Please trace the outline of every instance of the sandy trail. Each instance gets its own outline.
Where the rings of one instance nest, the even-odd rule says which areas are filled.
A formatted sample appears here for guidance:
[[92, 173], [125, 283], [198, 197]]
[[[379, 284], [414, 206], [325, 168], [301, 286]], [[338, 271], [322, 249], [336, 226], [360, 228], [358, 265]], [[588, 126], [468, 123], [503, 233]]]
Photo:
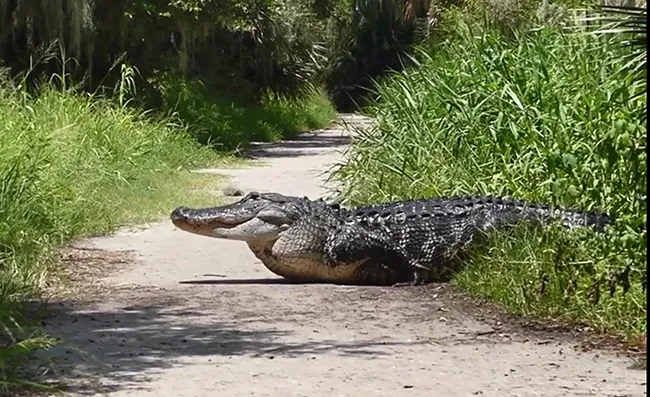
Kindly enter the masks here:
[[[55, 349], [55, 370], [72, 381], [71, 395], [148, 396], [479, 396], [645, 396], [645, 371], [630, 369], [631, 360], [600, 352], [579, 353], [569, 340], [521, 332], [458, 302], [447, 285], [432, 285], [410, 288], [351, 287], [320, 284], [304, 285], [286, 283], [266, 269], [242, 243], [205, 238], [175, 230], [168, 220], [141, 230], [122, 231], [112, 236], [82, 241], [75, 245], [86, 247], [87, 260], [102, 260], [109, 266], [99, 291], [81, 300], [54, 304], [46, 329], [69, 344]], [[267, 164], [260, 167], [231, 170], [204, 170], [232, 176], [232, 185], [243, 190], [276, 191], [315, 198], [326, 194], [323, 172], [336, 161], [348, 139], [344, 129], [335, 127], [294, 141], [256, 146], [255, 154]], [[68, 345], [79, 346], [88, 356], [80, 357]], [[362, 122], [357, 116], [342, 115], [349, 122]]]

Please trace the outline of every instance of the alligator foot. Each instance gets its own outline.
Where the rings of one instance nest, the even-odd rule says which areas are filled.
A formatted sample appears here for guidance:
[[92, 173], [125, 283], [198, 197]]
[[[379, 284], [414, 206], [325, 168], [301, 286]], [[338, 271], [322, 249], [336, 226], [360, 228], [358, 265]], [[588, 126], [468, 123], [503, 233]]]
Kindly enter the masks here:
[[412, 281], [405, 282], [401, 282], [393, 284], [392, 287], [398, 287], [415, 286], [422, 285], [426, 279], [425, 275], [428, 270], [424, 270], [420, 268], [418, 268], [413, 271], [414, 277]]
[[413, 287], [414, 286], [422, 285], [425, 281], [428, 274], [428, 270], [426, 267], [425, 270], [419, 268], [415, 270], [414, 271], [414, 279], [412, 283]]

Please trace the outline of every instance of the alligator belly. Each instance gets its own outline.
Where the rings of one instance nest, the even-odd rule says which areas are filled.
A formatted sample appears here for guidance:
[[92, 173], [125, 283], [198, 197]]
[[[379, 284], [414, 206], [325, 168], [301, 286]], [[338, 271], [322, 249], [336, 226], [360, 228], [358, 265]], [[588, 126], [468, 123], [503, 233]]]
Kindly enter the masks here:
[[290, 257], [284, 256], [280, 258], [271, 256], [262, 259], [265, 266], [272, 272], [285, 278], [303, 282], [319, 282], [349, 284], [357, 284], [359, 281], [356, 276], [355, 267], [352, 263], [338, 266], [331, 266], [316, 258], [303, 256], [301, 257], [294, 256]]
[[299, 282], [344, 284], [349, 285], [390, 285], [404, 281], [410, 281], [412, 273], [397, 272], [379, 263], [371, 263], [366, 260], [336, 264], [330, 264], [324, 256], [309, 250], [295, 250], [289, 251], [278, 249], [280, 247], [271, 245], [263, 246], [249, 242], [249, 246], [258, 259], [262, 261], [266, 268], [275, 274], [285, 278]]

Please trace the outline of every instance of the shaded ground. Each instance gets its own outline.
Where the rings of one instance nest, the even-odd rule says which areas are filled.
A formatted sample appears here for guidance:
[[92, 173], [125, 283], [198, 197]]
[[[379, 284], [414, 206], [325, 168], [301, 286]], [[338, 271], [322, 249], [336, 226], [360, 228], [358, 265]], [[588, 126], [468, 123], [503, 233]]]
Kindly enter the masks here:
[[[534, 330], [520, 323], [510, 322], [489, 308], [477, 307], [446, 285], [431, 285], [409, 288], [351, 287], [320, 284], [290, 284], [270, 273], [242, 243], [205, 238], [175, 230], [168, 220], [139, 230], [126, 230], [109, 237], [80, 241], [64, 255], [66, 266], [79, 289], [72, 296], [53, 303], [45, 329], [66, 342], [54, 352], [54, 371], [70, 381], [72, 395], [213, 396], [436, 396], [645, 396], [645, 371], [632, 369], [631, 359], [599, 351], [581, 352], [573, 348], [578, 340], [564, 334]], [[334, 128], [277, 145], [257, 145], [250, 154], [265, 161], [265, 166], [228, 170], [200, 170], [231, 176], [233, 189], [283, 192], [315, 198], [326, 195], [323, 172], [341, 157], [337, 152], [350, 140], [342, 128]]]

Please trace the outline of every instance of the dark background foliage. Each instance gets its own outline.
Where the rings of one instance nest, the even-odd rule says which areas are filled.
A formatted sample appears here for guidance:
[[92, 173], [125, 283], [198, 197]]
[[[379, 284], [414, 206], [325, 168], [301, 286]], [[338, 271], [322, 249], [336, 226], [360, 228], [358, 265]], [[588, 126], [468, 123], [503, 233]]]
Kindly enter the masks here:
[[159, 106], [162, 100], [153, 83], [157, 74], [172, 71], [188, 77], [198, 77], [211, 88], [234, 93], [243, 101], [256, 101], [266, 89], [287, 95], [298, 94], [311, 87], [324, 85], [340, 108], [348, 109], [363, 96], [373, 80], [392, 70], [401, 70], [405, 53], [414, 44], [426, 37], [432, 21], [429, 1], [318, 0], [251, 0], [247, 1], [225, 0], [65, 0], [56, 2], [0, 0], [0, 60], [15, 74], [30, 70], [32, 78], [60, 72], [62, 55], [75, 60], [65, 70], [78, 81], [84, 79], [85, 88], [94, 92], [100, 87], [112, 87], [120, 78], [119, 62], [127, 62], [137, 69], [136, 83], [149, 107]]

